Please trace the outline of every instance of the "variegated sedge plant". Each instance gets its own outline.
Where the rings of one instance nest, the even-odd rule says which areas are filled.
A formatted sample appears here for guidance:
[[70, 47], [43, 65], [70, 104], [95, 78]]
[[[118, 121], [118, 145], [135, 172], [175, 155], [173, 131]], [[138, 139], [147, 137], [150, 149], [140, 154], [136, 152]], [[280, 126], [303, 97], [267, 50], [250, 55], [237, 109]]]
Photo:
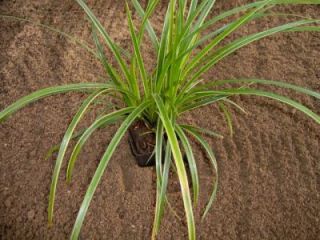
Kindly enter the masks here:
[[[203, 138], [203, 134], [218, 136], [214, 132], [195, 126], [179, 124], [178, 119], [184, 113], [211, 104], [218, 104], [226, 117], [228, 125], [232, 130], [232, 124], [229, 106], [241, 107], [230, 98], [236, 95], [251, 95], [269, 98], [286, 104], [304, 113], [318, 123], [320, 123], [320, 116], [302, 104], [287, 97], [259, 89], [251, 86], [269, 85], [290, 89], [320, 99], [320, 94], [309, 89], [277, 81], [258, 79], [235, 79], [204, 81], [200, 78], [216, 64], [239, 49], [251, 43], [274, 34], [286, 32], [319, 31], [319, 20], [295, 15], [296, 20], [236, 39], [226, 44], [223, 40], [241, 27], [252, 21], [267, 17], [288, 15], [284, 13], [269, 12], [277, 5], [286, 4], [320, 4], [320, 0], [266, 0], [250, 3], [224, 12], [208, 20], [208, 16], [215, 4], [215, 0], [170, 0], [166, 12], [161, 33], [159, 37], [149, 20], [161, 0], [149, 0], [144, 9], [137, 0], [132, 0], [130, 4], [126, 3], [126, 9], [132, 44], [132, 51], [125, 50], [115, 43], [94, 14], [83, 0], [76, 0], [91, 22], [93, 30], [94, 49], [80, 41], [76, 41], [101, 62], [109, 78], [108, 82], [82, 83], [47, 88], [33, 93], [20, 99], [0, 112], [0, 121], [4, 120], [16, 111], [30, 103], [48, 96], [70, 92], [86, 91], [91, 94], [84, 101], [68, 127], [61, 143], [54, 169], [50, 191], [48, 213], [49, 222], [52, 223], [56, 188], [65, 154], [71, 139], [76, 135], [75, 130], [78, 124], [95, 100], [104, 95], [120, 98], [125, 106], [105, 115], [98, 117], [94, 123], [81, 133], [69, 159], [66, 177], [69, 183], [79, 153], [92, 133], [98, 129], [117, 122], [121, 124], [102, 157], [88, 188], [76, 219], [71, 235], [71, 239], [77, 239], [86, 214], [96, 189], [116, 148], [130, 126], [140, 118], [154, 128], [156, 141], [155, 149], [157, 182], [156, 187], [156, 204], [152, 235], [152, 240], [157, 237], [166, 202], [166, 193], [170, 168], [175, 168], [180, 184], [188, 230], [189, 240], [196, 239], [196, 233], [193, 206], [199, 202], [199, 174], [190, 141], [190, 136], [202, 146], [210, 159], [215, 175], [213, 179], [213, 190], [202, 216], [207, 214], [216, 196], [218, 181], [218, 168], [214, 154], [208, 142]], [[156, 65], [151, 73], [147, 71], [140, 47], [147, 33], [150, 39], [157, 57]], [[240, 13], [240, 17], [206, 34], [202, 33], [219, 22], [228, 18]], [[117, 64], [116, 66], [110, 64], [104, 52], [105, 45], [112, 52]], [[133, 24], [131, 12], [133, 6], [142, 20], [138, 27]], [[186, 153], [189, 174], [183, 160], [182, 151]], [[191, 177], [192, 194], [189, 188], [188, 173]], [[51, 29], [65, 35], [73, 40], [70, 36], [57, 30]], [[241, 87], [229, 87], [241, 83]]]

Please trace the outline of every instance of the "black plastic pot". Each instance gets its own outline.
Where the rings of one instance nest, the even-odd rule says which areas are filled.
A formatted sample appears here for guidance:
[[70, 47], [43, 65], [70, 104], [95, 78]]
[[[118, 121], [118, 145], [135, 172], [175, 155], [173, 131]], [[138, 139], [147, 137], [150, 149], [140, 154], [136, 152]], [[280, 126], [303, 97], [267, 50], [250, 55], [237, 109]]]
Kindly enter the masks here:
[[[156, 142], [155, 138], [155, 134], [151, 130], [145, 123], [144, 121], [140, 120], [134, 123], [129, 129], [129, 143], [131, 151], [139, 167], [150, 167], [155, 165], [155, 157], [154, 150]], [[183, 154], [183, 159], [187, 167], [188, 165], [188, 161], [184, 152]], [[162, 158], [163, 156], [162, 162], [164, 163], [165, 150], [163, 147], [162, 152]]]
[[129, 143], [131, 150], [132, 153], [136, 160], [137, 164], [141, 167], [147, 167], [154, 166], [155, 164], [155, 156], [154, 152], [155, 144], [155, 135], [148, 126], [147, 127], [143, 120], [139, 120], [134, 123], [129, 129]]

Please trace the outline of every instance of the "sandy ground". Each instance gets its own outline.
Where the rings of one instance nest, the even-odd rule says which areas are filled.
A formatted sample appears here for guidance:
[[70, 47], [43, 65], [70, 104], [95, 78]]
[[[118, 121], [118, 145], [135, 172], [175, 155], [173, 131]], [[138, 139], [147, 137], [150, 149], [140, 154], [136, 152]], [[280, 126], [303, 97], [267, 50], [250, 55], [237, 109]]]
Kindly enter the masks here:
[[[234, 109], [235, 136], [230, 137], [222, 115], [214, 105], [185, 115], [184, 121], [220, 131], [226, 136], [223, 140], [209, 139], [218, 159], [220, 178], [218, 198], [205, 221], [200, 223], [199, 216], [208, 196], [212, 181], [212, 174], [203, 153], [194, 145], [201, 174], [201, 206], [196, 209], [197, 221], [197, 232], [200, 239], [319, 239], [320, 231], [320, 146], [320, 127], [302, 114], [274, 101], [251, 97], [236, 97], [235, 101], [248, 110], [248, 116]], [[55, 211], [55, 225], [49, 229], [47, 225], [47, 203], [54, 158], [44, 159], [49, 148], [60, 141], [64, 133], [85, 94], [66, 94], [56, 97], [51, 97], [25, 108], [0, 126], [0, 239], [67, 239], [70, 233], [83, 196], [101, 156], [116, 127], [112, 127], [97, 132], [86, 146], [77, 164], [72, 184], [66, 185], [63, 173], [58, 188]], [[22, 96], [43, 87], [80, 82], [96, 82], [103, 73], [101, 67], [89, 54], [57, 35], [28, 23], [22, 23], [0, 19], [0, 110]], [[81, 233], [81, 239], [150, 239], [155, 202], [155, 172], [153, 168], [143, 169], [136, 166], [125, 139], [113, 157], [92, 202]], [[237, 52], [219, 64], [206, 75], [206, 79], [218, 79], [252, 77], [280, 80], [311, 88], [320, 91], [320, 33], [292, 33], [279, 35], [258, 42]], [[72, 1], [2, 0], [0, 4], [0, 13], [30, 18], [37, 22], [49, 24], [90, 42], [90, 28], [80, 8]], [[130, 44], [123, 1], [90, 0], [89, 4], [100, 18], [113, 38], [124, 47]], [[168, 209], [158, 239], [187, 239], [185, 222], [177, 218]], [[278, 24], [291, 18], [275, 18], [240, 29], [232, 38]], [[177, 213], [182, 216], [183, 210], [177, 181], [172, 179], [169, 192], [169, 199]], [[277, 91], [299, 100], [320, 114], [320, 102], [289, 91]], [[320, 7], [299, 7], [278, 9], [314, 17], [320, 16]], [[245, 2], [238, 0], [218, 1], [214, 14]], [[165, 11], [166, 1], [162, 2], [153, 21], [159, 31], [162, 17]], [[88, 125], [98, 113], [99, 108], [88, 115], [81, 126]], [[152, 59], [151, 49], [145, 46], [147, 58]]]

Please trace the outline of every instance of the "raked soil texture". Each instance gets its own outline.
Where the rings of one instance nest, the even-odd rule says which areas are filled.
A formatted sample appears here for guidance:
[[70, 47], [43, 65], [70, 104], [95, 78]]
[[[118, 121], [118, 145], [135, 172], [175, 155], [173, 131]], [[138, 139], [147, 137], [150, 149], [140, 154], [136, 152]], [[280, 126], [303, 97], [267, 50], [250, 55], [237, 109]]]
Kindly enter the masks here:
[[[195, 208], [198, 239], [218, 239], [295, 239], [315, 240], [320, 238], [320, 126], [302, 114], [282, 104], [259, 97], [235, 97], [232, 99], [247, 110], [245, 114], [233, 108], [234, 135], [230, 136], [223, 115], [216, 106], [208, 106], [184, 115], [180, 121], [215, 130], [223, 134], [225, 139], [207, 139], [214, 150], [218, 160], [219, 174], [219, 184], [218, 197], [206, 219], [202, 223], [199, 218], [211, 191], [214, 176], [208, 161], [198, 145], [193, 143], [198, 164], [201, 186], [200, 205]], [[97, 131], [85, 146], [76, 165], [72, 183], [68, 185], [65, 180], [65, 164], [59, 181], [54, 216], [54, 225], [49, 228], [47, 222], [47, 205], [52, 172], [56, 154], [46, 160], [45, 155], [51, 147], [58, 144], [82, 100], [86, 97], [86, 93], [74, 94], [70, 93], [47, 98], [25, 108], [0, 125], [0, 239], [68, 239], [71, 230], [87, 187], [103, 153], [118, 125]], [[97, 82], [106, 77], [97, 60], [84, 50], [57, 34], [28, 22], [22, 22], [0, 18], [0, 110], [22, 96], [44, 87], [83, 82]], [[150, 239], [155, 205], [156, 187], [155, 168], [138, 168], [130, 151], [127, 134], [112, 158], [93, 199], [81, 232], [81, 239]], [[260, 78], [284, 81], [320, 91], [320, 32], [278, 34], [245, 47], [218, 64], [203, 77], [206, 81], [240, 78]], [[73, 0], [28, 0], [1, 0], [0, 13], [30, 19], [35, 23], [47, 24], [93, 44], [91, 37], [91, 28], [84, 14]], [[125, 1], [89, 0], [89, 5], [102, 22], [114, 40], [126, 49], [131, 50], [131, 43], [125, 11]], [[187, 239], [187, 230], [183, 213], [183, 206], [178, 182], [173, 172], [170, 178], [168, 198], [171, 208], [167, 208], [158, 239]], [[296, 19], [294, 17], [275, 16], [261, 19], [243, 27], [225, 41]], [[277, 7], [274, 11], [298, 14], [316, 18], [320, 16], [320, 6], [295, 6], [291, 7]], [[289, 91], [269, 87], [265, 88], [296, 99], [320, 114], [320, 101]], [[80, 129], [90, 124], [107, 106], [111, 109], [113, 100], [105, 98], [106, 106], [98, 102], [81, 123]], [[161, 31], [163, 18], [168, 2], [162, 1], [151, 20], [157, 32]], [[210, 16], [247, 2], [238, 0], [218, 1]], [[145, 62], [150, 70], [154, 65], [155, 57], [150, 43], [147, 39], [143, 46]], [[138, 16], [134, 14], [135, 23], [139, 22]], [[110, 60], [112, 55], [107, 51]]]

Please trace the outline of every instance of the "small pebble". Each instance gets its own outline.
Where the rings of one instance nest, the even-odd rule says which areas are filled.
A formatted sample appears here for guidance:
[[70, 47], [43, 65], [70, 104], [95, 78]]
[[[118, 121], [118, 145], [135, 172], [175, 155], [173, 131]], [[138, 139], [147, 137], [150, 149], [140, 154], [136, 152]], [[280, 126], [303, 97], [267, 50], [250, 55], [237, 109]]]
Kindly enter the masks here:
[[29, 220], [33, 219], [35, 215], [35, 211], [34, 210], [30, 210], [27, 214], [27, 216]]
[[8, 208], [10, 208], [11, 204], [11, 202], [10, 198], [9, 198], [5, 200], [5, 206]]

